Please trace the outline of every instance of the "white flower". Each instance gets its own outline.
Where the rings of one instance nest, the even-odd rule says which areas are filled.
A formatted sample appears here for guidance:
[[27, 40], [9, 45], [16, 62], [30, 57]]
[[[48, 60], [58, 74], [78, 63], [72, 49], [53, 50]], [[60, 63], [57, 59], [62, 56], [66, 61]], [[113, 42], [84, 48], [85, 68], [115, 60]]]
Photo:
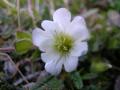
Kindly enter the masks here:
[[61, 8], [57, 10], [56, 10], [53, 15], [53, 20], [54, 21], [44, 20], [41, 25], [44, 30], [40, 29], [41, 28], [37, 28], [32, 32], [33, 40], [33, 44], [38, 47], [38, 48], [44, 52], [41, 55], [42, 60], [46, 63], [45, 66], [46, 71], [54, 75], [56, 75], [60, 73], [62, 69], [63, 65], [65, 69], [65, 71], [70, 72], [76, 69], [76, 68], [78, 64], [78, 57], [82, 55], [87, 53], [88, 49], [87, 41], [86, 41], [89, 37], [89, 33], [87, 29], [86, 24], [83, 17], [79, 16], [76, 16], [71, 22], [71, 16], [70, 12], [66, 9], [65, 8]]

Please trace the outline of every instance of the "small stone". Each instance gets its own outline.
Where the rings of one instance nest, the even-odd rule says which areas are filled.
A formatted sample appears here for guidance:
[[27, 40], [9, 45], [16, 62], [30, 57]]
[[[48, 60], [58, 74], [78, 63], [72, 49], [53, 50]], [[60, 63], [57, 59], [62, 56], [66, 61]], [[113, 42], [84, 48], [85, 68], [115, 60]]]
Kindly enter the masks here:
[[114, 90], [120, 90], [120, 76], [118, 76], [118, 79], [117, 77], [115, 85]]

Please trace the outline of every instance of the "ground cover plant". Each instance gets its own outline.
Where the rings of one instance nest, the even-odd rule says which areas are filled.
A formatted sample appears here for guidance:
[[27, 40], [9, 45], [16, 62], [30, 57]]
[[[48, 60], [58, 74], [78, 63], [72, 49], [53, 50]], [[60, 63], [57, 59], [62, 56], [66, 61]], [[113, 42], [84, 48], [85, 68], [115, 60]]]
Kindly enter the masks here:
[[0, 0], [0, 90], [120, 90], [120, 29], [120, 0]]

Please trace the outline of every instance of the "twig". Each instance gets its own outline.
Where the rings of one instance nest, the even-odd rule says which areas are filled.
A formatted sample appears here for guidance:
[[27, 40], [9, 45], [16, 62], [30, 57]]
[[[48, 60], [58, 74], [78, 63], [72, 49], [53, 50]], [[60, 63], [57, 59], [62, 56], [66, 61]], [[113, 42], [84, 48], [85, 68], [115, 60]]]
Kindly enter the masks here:
[[15, 48], [9, 47], [5, 48], [0, 48], [0, 51], [3, 52], [10, 52], [15, 50]]
[[63, 0], [64, 4], [67, 9], [69, 9], [69, 0]]
[[20, 2], [21, 1], [17, 0], [17, 13], [18, 25], [19, 30], [21, 30], [21, 26], [20, 17]]
[[50, 11], [50, 15], [52, 16], [55, 10], [54, 1], [52, 0], [45, 0], [46, 4], [47, 3], [49, 11]]
[[82, 14], [83, 17], [86, 18], [90, 17], [90, 16], [95, 14], [98, 13], [99, 9], [95, 8], [95, 9], [90, 10]]
[[35, 82], [31, 82], [31, 83], [25, 85], [22, 87], [26, 89], [27, 88], [32, 88], [35, 84]]
[[5, 53], [0, 53], [0, 55], [6, 56], [10, 61], [14, 66], [15, 64], [15, 67], [18, 72], [26, 83], [28, 84], [29, 82], [22, 73], [16, 65], [9, 55]]
[[[39, 76], [40, 72], [36, 72], [36, 73], [31, 74], [27, 76], [26, 75], [26, 79], [31, 79], [36, 77]], [[25, 80], [21, 79], [18, 79], [20, 80], [15, 81], [14, 84], [16, 86], [20, 84]]]
[[50, 5], [50, 10], [51, 16], [52, 16], [55, 10], [54, 3], [54, 1], [52, 0], [49, 1]]
[[35, 18], [33, 12], [32, 0], [27, 0], [28, 6], [28, 12], [30, 16], [31, 17], [33, 22], [33, 26], [36, 27], [35, 23], [36, 25]]
[[10, 7], [13, 8], [15, 7], [15, 5], [11, 3], [7, 0], [4, 0], [2, 1]]
[[39, 3], [40, 1], [39, 0], [35, 0], [35, 8], [38, 13], [40, 13], [39, 10], [40, 6], [39, 8]]

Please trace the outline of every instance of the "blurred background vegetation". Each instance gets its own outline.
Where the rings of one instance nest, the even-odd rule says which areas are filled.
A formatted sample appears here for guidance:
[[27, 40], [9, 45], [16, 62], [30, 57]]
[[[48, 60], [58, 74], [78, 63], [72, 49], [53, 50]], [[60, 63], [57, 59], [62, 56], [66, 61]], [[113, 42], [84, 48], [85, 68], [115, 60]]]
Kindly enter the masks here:
[[[0, 0], [0, 90], [56, 90], [120, 90], [120, 0]], [[87, 55], [80, 57], [80, 61], [79, 66], [76, 71], [69, 74], [63, 71], [62, 74], [56, 77], [50, 76], [44, 69], [44, 64], [41, 60], [40, 55], [41, 52], [35, 47], [33, 46], [31, 38], [31, 34], [32, 30], [36, 27], [41, 27], [41, 21], [47, 19], [52, 19], [52, 15], [54, 11], [60, 7], [64, 7], [70, 10], [72, 14], [72, 17], [79, 15], [82, 15], [85, 19], [89, 30], [91, 34], [91, 37], [89, 41], [89, 51]]]

